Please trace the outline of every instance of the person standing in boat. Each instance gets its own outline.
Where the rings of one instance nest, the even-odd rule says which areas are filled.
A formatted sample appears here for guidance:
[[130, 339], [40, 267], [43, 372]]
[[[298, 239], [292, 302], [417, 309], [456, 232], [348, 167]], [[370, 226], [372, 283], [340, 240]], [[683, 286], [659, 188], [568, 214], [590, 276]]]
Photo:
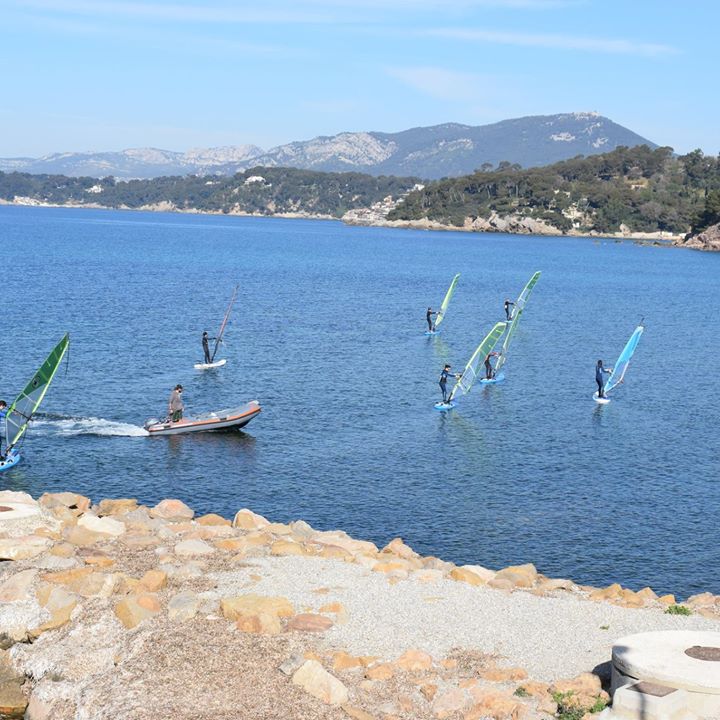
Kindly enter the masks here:
[[182, 398], [183, 386], [177, 383], [171, 394], [168, 407], [168, 414], [172, 422], [177, 422], [181, 420], [183, 415], [184, 406]]
[[426, 318], [428, 326], [428, 332], [434, 332], [434, 322], [432, 316], [438, 316], [438, 311], [432, 311], [431, 307], [427, 307]]
[[212, 360], [209, 349], [209, 340], [213, 340], [216, 338], [208, 338], [208, 331], [203, 331], [202, 338], [202, 344], [204, 355], [204, 362], [207, 364], [211, 364]]
[[604, 373], [608, 374], [612, 373], [612, 368], [603, 368], [603, 362], [601, 359], [597, 361], [596, 370], [596, 382], [598, 386], [598, 398], [605, 398], [604, 389], [605, 383], [605, 379], [603, 376]]
[[508, 321], [512, 320], [512, 316], [513, 312], [510, 308], [515, 306], [515, 303], [509, 300], [510, 299], [505, 299], [504, 304], [504, 308], [506, 315], [506, 320]]

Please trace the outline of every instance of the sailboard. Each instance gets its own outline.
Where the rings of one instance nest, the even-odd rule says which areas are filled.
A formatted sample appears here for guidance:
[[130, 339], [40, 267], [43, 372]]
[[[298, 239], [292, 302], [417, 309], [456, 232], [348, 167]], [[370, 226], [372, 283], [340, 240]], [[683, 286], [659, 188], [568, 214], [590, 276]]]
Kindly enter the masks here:
[[222, 367], [228, 361], [225, 359], [215, 360], [225, 330], [234, 304], [236, 299], [239, 286], [236, 284], [231, 299], [224, 316], [219, 330], [215, 339], [215, 343], [213, 351], [211, 355], [210, 363], [196, 363], [193, 368], [202, 370]]
[[445, 411], [455, 407], [454, 398], [469, 393], [487, 356], [493, 349], [504, 332], [507, 326], [507, 322], [498, 322], [483, 340], [474, 352], [454, 386], [446, 402], [436, 403], [435, 408], [441, 411]]
[[500, 372], [507, 359], [507, 353], [512, 339], [515, 333], [527, 301], [532, 290], [540, 278], [541, 272], [537, 271], [532, 276], [521, 292], [515, 304], [515, 309], [511, 320], [497, 360], [494, 368], [495, 372], [495, 378], [488, 380], [484, 378], [481, 382], [485, 383], [502, 382], [505, 374]]
[[16, 447], [25, 434], [29, 423], [39, 407], [46, 393], [69, 346], [69, 335], [66, 334], [51, 352], [26, 386], [9, 407], [5, 419], [5, 440], [7, 444], [0, 465], [0, 471], [8, 469], [20, 461], [20, 453]]
[[[635, 329], [622, 351], [616, 362], [604, 388], [604, 394], [606, 395], [618, 385], [622, 383], [641, 336], [644, 330], [644, 327], [641, 322]], [[592, 398], [597, 402], [609, 402], [609, 398], [599, 398], [597, 391]]]
[[454, 276], [436, 316], [432, 331], [425, 332], [428, 334], [435, 334], [438, 332], [437, 328], [442, 323], [451, 299], [455, 291], [460, 276], [460, 272]]

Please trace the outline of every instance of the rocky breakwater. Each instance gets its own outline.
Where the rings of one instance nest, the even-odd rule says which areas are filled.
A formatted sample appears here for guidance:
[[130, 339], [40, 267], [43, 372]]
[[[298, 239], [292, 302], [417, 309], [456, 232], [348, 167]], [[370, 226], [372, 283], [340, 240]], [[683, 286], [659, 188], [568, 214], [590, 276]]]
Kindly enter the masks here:
[[[677, 606], [671, 596], [658, 597], [649, 587], [637, 592], [614, 584], [601, 590], [543, 576], [530, 564], [495, 571], [476, 565], [457, 566], [434, 557], [422, 557], [397, 537], [382, 549], [338, 531], [317, 531], [303, 521], [276, 524], [244, 508], [231, 520], [212, 514], [197, 516], [183, 501], [168, 499], [148, 508], [131, 499], [92, 500], [72, 493], [45, 494], [37, 501], [24, 493], [0, 492], [0, 716], [40, 720], [80, 718], [190, 719], [261, 718], [387, 720], [540, 718], [559, 713], [591, 716], [608, 702], [598, 667], [608, 660], [614, 638], [648, 629], [718, 629], [720, 598], [706, 593]], [[665, 612], [671, 607], [685, 607], [690, 617]]]
[[716, 224], [709, 227], [700, 233], [687, 235], [683, 239], [676, 241], [675, 244], [692, 249], [708, 251], [720, 251], [720, 224]]

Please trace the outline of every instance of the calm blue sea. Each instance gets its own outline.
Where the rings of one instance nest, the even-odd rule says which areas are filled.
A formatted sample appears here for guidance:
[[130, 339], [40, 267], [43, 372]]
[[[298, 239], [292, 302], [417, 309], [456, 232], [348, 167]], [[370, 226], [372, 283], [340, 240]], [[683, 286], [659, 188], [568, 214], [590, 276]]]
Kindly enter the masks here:
[[[0, 476], [0, 485], [33, 493], [73, 490], [93, 497], [136, 497], [148, 505], [166, 497], [180, 497], [199, 512], [233, 513], [245, 505], [279, 522], [302, 518], [321, 529], [338, 528], [381, 544], [398, 535], [423, 554], [494, 567], [533, 561], [543, 573], [601, 586], [613, 582], [685, 595], [704, 590], [720, 593], [718, 383], [720, 295], [720, 255], [603, 241], [345, 227], [341, 223], [0, 206], [3, 342], [0, 346], [0, 396], [11, 400], [66, 329], [71, 333], [70, 365], [59, 373], [25, 442], [23, 464]], [[434, 411], [442, 363], [461, 367], [502, 312], [503, 298], [516, 296], [535, 269], [542, 271], [512, 348], [504, 385], [475, 389], [450, 415]], [[264, 411], [243, 433], [154, 438], [140, 436], [143, 420], [164, 412], [171, 386], [183, 383], [189, 412], [218, 409], [258, 398]], [[593, 403], [595, 360], [612, 364], [642, 316], [647, 326], [625, 383], [606, 407]], [[234, 284], [240, 283], [239, 301], [226, 336], [227, 366], [218, 372], [196, 372], [202, 330], [215, 334]], [[424, 337], [424, 308], [439, 304], [454, 273], [463, 273], [440, 336]]]

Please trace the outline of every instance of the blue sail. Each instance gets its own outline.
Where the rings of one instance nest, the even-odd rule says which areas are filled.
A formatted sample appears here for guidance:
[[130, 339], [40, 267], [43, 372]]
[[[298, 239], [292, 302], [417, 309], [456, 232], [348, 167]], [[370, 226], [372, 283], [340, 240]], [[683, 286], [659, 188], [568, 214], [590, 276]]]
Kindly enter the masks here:
[[635, 351], [644, 329], [643, 325], [639, 325], [635, 330], [631, 336], [617, 360], [605, 387], [606, 394], [623, 381], [626, 372], [629, 366], [630, 361]]

